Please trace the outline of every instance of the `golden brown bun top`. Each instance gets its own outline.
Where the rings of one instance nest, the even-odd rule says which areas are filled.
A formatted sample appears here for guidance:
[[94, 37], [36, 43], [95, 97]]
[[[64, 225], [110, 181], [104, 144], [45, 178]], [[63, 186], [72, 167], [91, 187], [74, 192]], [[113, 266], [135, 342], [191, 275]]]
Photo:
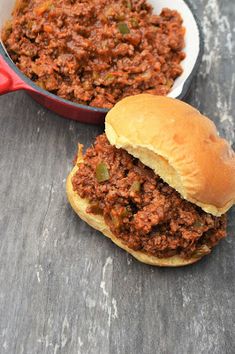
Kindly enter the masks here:
[[194, 108], [183, 102], [172, 98], [142, 94], [125, 98], [116, 104], [107, 114], [105, 125], [106, 134], [111, 144], [124, 149], [155, 171], [163, 180], [180, 193], [183, 198], [199, 206], [205, 211], [214, 215], [219, 216], [227, 211], [235, 202], [235, 154], [227, 141], [219, 137], [214, 123]]

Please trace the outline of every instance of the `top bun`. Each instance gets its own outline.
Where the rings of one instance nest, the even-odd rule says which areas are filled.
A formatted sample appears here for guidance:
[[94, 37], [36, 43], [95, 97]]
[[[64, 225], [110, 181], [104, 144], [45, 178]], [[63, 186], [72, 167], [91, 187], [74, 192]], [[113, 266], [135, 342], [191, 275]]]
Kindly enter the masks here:
[[124, 149], [158, 174], [163, 180], [180, 193], [183, 198], [199, 206], [205, 211], [214, 215], [219, 216], [226, 212], [235, 202], [235, 154], [227, 141], [219, 137], [214, 123], [194, 108], [184, 102], [171, 98], [146, 94], [142, 94], [125, 98], [116, 104], [108, 113], [106, 117], [105, 128], [107, 137], [111, 144]]

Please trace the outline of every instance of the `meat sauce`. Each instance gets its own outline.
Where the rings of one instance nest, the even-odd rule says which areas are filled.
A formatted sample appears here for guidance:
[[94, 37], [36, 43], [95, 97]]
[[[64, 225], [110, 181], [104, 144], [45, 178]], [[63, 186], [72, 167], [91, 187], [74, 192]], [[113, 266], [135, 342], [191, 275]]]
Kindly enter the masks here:
[[90, 205], [86, 212], [94, 214], [101, 214], [115, 236], [122, 240], [129, 248], [159, 257], [169, 257], [176, 254], [186, 258], [199, 256], [210, 252], [210, 249], [216, 245], [218, 241], [226, 236], [226, 216], [218, 217], [212, 216], [193, 204], [181, 198], [179, 194], [150, 169], [122, 149], [118, 149], [110, 145], [105, 134], [97, 137], [95, 144], [86, 151], [83, 163], [79, 164], [79, 169], [72, 179], [73, 188], [81, 198], [89, 199]]
[[186, 57], [183, 51], [185, 30], [182, 24], [182, 18], [178, 12], [167, 9], [163, 9], [159, 15], [154, 14], [151, 6], [144, 0], [21, 0], [13, 13], [13, 19], [5, 27], [3, 31], [3, 41], [9, 54], [20, 70], [39, 86], [63, 98], [82, 104], [104, 108], [110, 108], [118, 101], [127, 96], [146, 92], [159, 95], [166, 95], [170, 90], [175, 80], [182, 72], [181, 61]]

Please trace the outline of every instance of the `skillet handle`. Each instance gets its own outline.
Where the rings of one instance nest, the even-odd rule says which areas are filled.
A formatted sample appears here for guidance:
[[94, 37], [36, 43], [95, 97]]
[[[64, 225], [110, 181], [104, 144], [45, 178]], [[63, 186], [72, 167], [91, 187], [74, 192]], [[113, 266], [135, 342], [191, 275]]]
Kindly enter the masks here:
[[24, 90], [31, 90], [32, 92], [32, 88], [25, 83], [14, 71], [7, 63], [2, 55], [0, 55], [0, 95], [2, 95], [11, 92], [23, 89]]

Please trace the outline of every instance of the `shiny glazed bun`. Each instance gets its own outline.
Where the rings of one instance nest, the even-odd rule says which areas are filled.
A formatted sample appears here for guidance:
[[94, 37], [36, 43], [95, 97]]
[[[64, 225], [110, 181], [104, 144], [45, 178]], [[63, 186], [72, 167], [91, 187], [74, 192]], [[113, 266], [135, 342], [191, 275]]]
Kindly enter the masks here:
[[152, 169], [166, 182], [181, 194], [183, 198], [199, 206], [206, 212], [219, 216], [225, 213], [235, 203], [235, 154], [227, 141], [219, 137], [214, 123], [191, 106], [181, 101], [165, 97], [142, 94], [125, 98], [115, 105], [108, 113], [106, 117], [105, 130], [109, 142], [118, 148], [122, 148]]

